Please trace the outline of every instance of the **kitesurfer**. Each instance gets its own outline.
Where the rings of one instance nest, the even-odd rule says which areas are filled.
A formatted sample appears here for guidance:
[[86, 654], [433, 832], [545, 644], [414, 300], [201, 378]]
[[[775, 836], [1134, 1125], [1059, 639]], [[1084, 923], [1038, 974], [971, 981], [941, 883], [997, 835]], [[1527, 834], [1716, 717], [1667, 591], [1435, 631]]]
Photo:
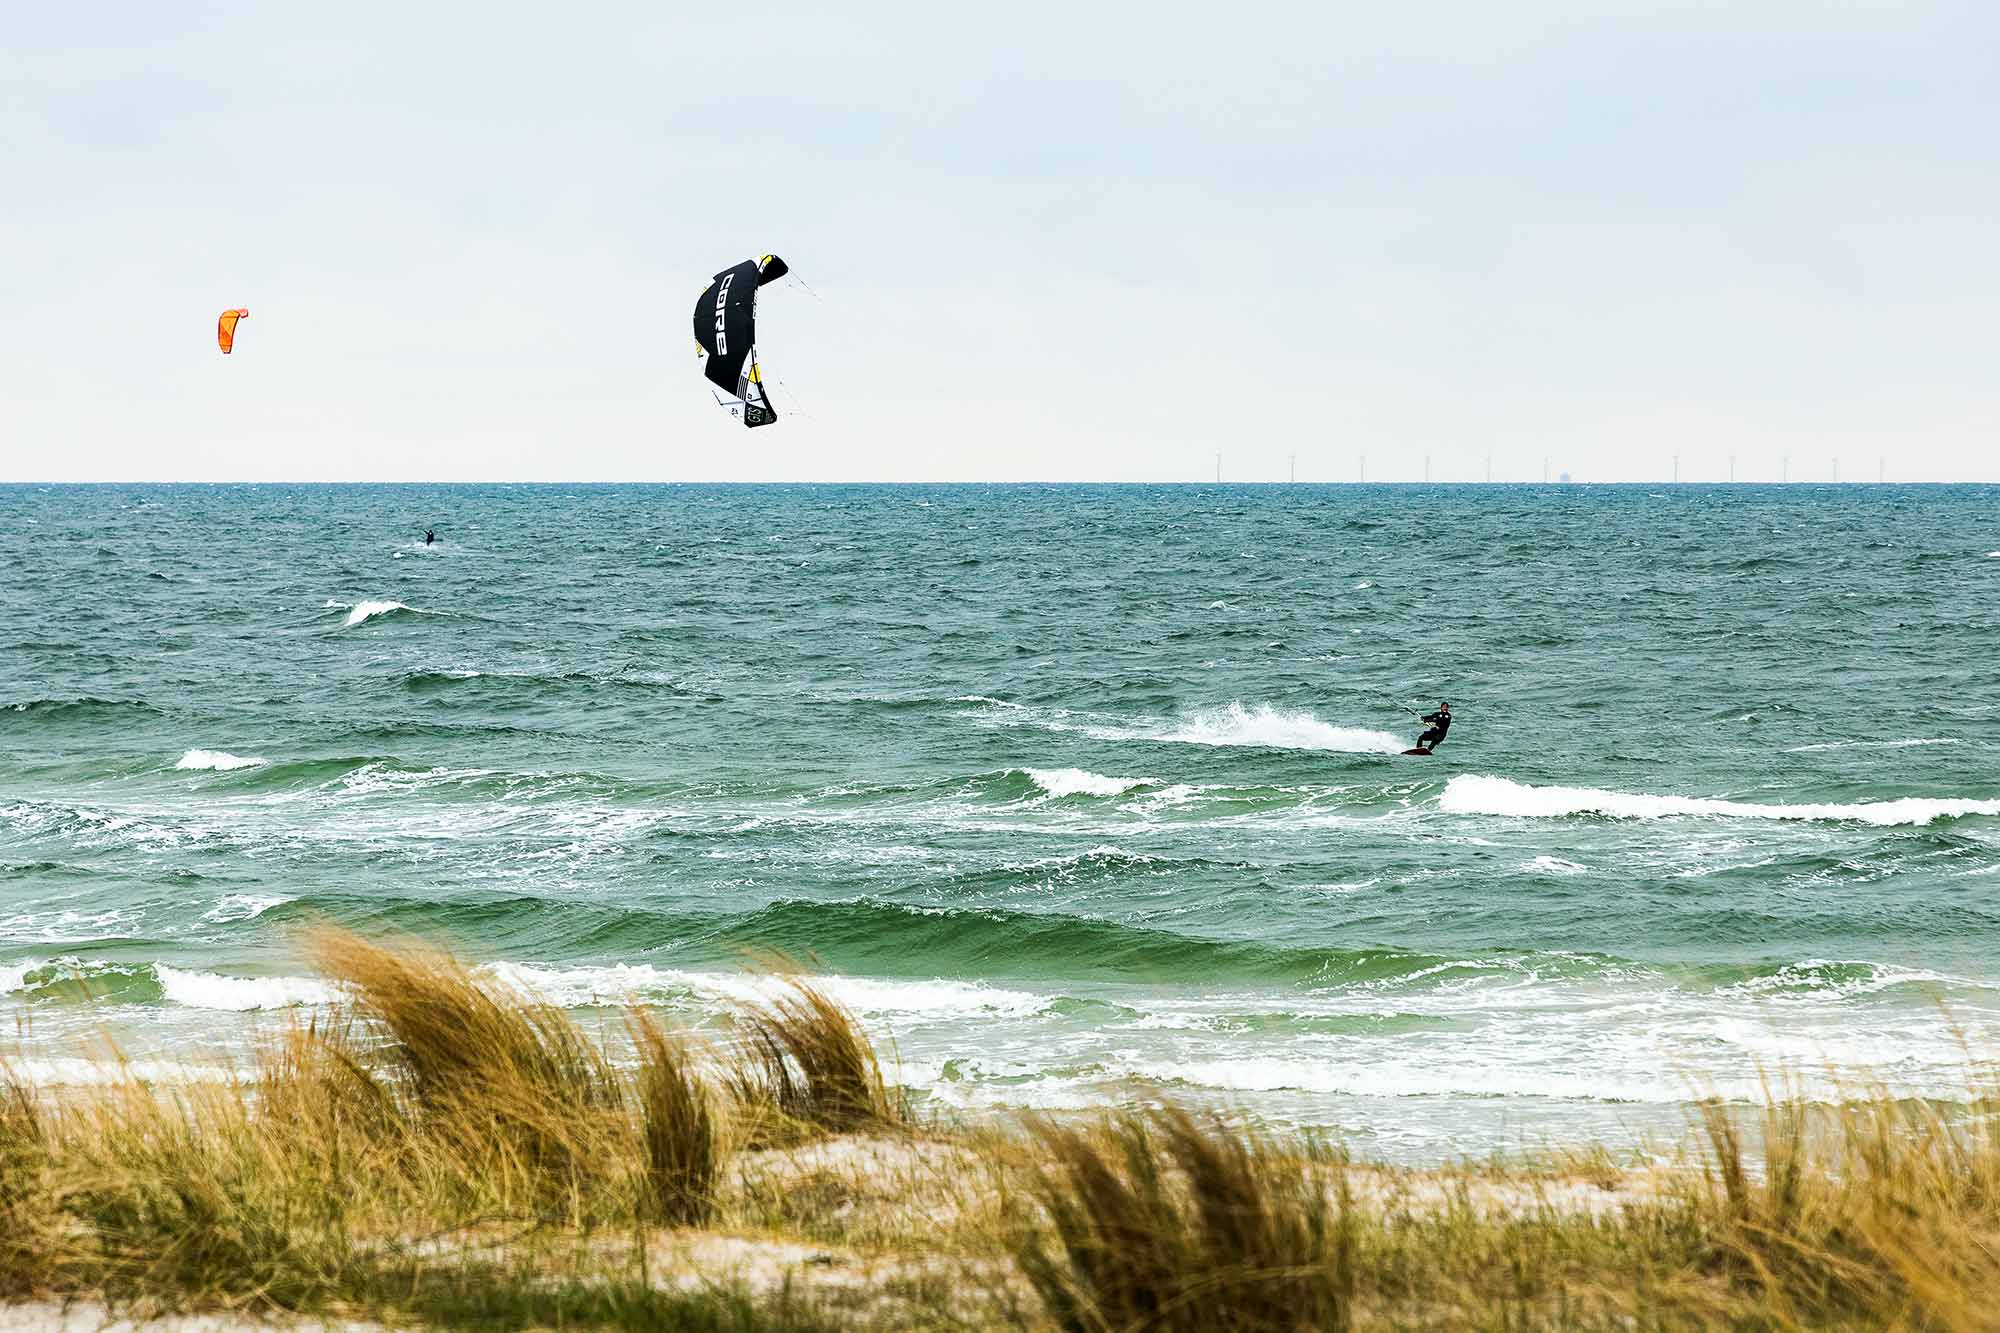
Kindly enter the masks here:
[[1416, 748], [1425, 753], [1431, 753], [1445, 739], [1451, 723], [1450, 705], [1442, 700], [1435, 712], [1421, 716], [1420, 721], [1433, 725], [1416, 739]]
[[424, 541], [424, 545], [429, 546], [435, 542], [435, 536], [434, 529], [427, 529]]

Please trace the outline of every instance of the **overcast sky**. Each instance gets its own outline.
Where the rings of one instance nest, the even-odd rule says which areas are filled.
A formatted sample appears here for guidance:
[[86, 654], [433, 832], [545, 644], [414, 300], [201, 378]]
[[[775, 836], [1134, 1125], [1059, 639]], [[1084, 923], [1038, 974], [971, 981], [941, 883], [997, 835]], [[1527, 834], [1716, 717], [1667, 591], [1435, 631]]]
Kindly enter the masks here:
[[[1725, 477], [1809, 478], [1900, 479], [2000, 479], [2000, 6], [1984, 3], [1712, 3], [888, 6], [596, 4], [148, 4], [17, 6], [0, 52], [0, 479], [1199, 480], [1284, 480], [1341, 480], [1418, 478], [1522, 480], [1562, 471], [1595, 480]], [[748, 432], [714, 404], [692, 354], [691, 305], [713, 271], [772, 250], [804, 280], [764, 290], [759, 345], [784, 420]], [[252, 310], [228, 359], [214, 345], [216, 313], [234, 303]]]

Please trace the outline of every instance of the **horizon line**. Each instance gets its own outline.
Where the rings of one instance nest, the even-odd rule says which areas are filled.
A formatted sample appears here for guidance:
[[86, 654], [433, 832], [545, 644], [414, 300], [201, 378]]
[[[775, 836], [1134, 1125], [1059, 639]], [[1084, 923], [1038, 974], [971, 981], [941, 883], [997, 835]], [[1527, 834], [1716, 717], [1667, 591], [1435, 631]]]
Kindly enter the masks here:
[[401, 480], [331, 479], [54, 479], [0, 480], [0, 488], [119, 486], [229, 486], [252, 487], [307, 486], [451, 486], [455, 485], [615, 487], [626, 486], [852, 486], [856, 487], [1097, 486], [1219, 488], [1242, 487], [1293, 488], [1351, 487], [1356, 488], [1496, 488], [1659, 487], [1720, 489], [1739, 488], [1801, 488], [1929, 486], [2000, 486], [2000, 479], [1708, 480], [1595, 480], [1583, 478], [1536, 480], [1325, 479], [1321, 480], [1254, 479], [1224, 480], [1017, 479], [1013, 480], [775, 479], [610, 479], [572, 480], [556, 478], [504, 479], [462, 477]]

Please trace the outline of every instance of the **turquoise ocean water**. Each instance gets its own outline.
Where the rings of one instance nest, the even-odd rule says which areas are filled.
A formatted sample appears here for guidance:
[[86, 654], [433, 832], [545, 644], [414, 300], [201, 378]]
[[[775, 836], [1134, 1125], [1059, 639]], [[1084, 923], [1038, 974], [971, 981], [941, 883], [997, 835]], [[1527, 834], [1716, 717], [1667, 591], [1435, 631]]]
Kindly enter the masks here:
[[[13, 486], [0, 505], [0, 1002], [28, 1070], [52, 1081], [92, 1077], [82, 1057], [108, 1035], [146, 1068], [231, 1060], [252, 1037], [328, 998], [298, 959], [298, 931], [316, 920], [426, 932], [579, 1011], [635, 997], [700, 1022], [745, 982], [746, 948], [809, 955], [894, 1054], [900, 1079], [927, 1101], [973, 1113], [1172, 1097], [1228, 1103], [1275, 1121], [1338, 1128], [1361, 1150], [1415, 1160], [1582, 1135], [1620, 1140], [1680, 1124], [1692, 1086], [1750, 1097], [1762, 1071], [1836, 1065], [1927, 1096], [1965, 1097], [1966, 1050], [2000, 1034], [2000, 487], [57, 487]], [[1459, 721], [1436, 758], [1399, 757], [1417, 729], [1398, 708], [1444, 698]]]

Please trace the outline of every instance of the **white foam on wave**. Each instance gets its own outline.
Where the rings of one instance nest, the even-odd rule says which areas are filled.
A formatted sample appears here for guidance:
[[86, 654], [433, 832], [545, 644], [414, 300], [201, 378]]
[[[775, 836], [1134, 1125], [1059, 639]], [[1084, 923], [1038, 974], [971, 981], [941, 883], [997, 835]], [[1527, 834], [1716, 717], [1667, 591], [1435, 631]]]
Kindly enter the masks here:
[[1860, 740], [1819, 743], [1787, 748], [1784, 752], [1791, 753], [1819, 752], [1846, 749], [1893, 749], [1956, 744], [1956, 738], [1910, 738], [1906, 739], [1875, 741]]
[[178, 770], [229, 771], [266, 765], [269, 761], [264, 757], [240, 756], [227, 752], [202, 749], [192, 749], [185, 753], [175, 765]]
[[525, 996], [562, 1008], [611, 1006], [659, 996], [663, 992], [677, 988], [677, 973], [644, 964], [566, 967], [500, 961], [483, 965], [479, 970]]
[[7, 1067], [27, 1086], [38, 1089], [124, 1084], [130, 1082], [169, 1084], [208, 1083], [231, 1083], [239, 1080], [239, 1072], [227, 1066], [217, 1065], [183, 1064], [154, 1060], [124, 1061], [83, 1057], [11, 1058]]
[[1024, 874], [1073, 871], [1086, 866], [1112, 864], [1124, 866], [1139, 866], [1155, 864], [1156, 858], [1147, 854], [1135, 852], [1110, 844], [1101, 844], [1082, 852], [1044, 857], [1031, 860], [1002, 862], [1000, 868], [1011, 873]]
[[1141, 786], [1156, 785], [1154, 779], [1109, 777], [1074, 768], [1050, 770], [1028, 768], [1015, 770], [1025, 775], [1050, 798], [1059, 798], [1078, 795], [1114, 797]]
[[372, 618], [401, 610], [413, 609], [400, 601], [388, 600], [366, 600], [352, 606], [344, 622], [345, 627], [353, 627], [359, 625]]
[[[1041, 1012], [1049, 1004], [1047, 998], [1026, 992], [997, 987], [984, 982], [936, 978], [925, 980], [895, 980], [842, 976], [815, 976], [808, 980], [843, 1005], [864, 1016], [901, 1014], [929, 1018], [1007, 1015], [1023, 1016]], [[769, 982], [761, 983], [764, 992], [769, 994]]]
[[1786, 964], [1774, 972], [1720, 988], [1717, 995], [1753, 997], [1766, 1001], [1792, 999], [1814, 1004], [1866, 996], [1901, 987], [1988, 989], [1977, 980], [1932, 970], [1871, 961], [1810, 958]]
[[[559, 967], [498, 961], [481, 969], [523, 993], [561, 1007], [601, 1007], [645, 999], [684, 997], [707, 1003], [722, 1000], [740, 1003], [763, 1003], [783, 993], [781, 980], [763, 976], [664, 969], [645, 964]], [[861, 1015], [896, 1015], [938, 1018], [1033, 1014], [1047, 1005], [1042, 997], [976, 982], [941, 978], [909, 981], [816, 974], [807, 979], [812, 986]]]
[[1316, 750], [1356, 753], [1398, 753], [1405, 747], [1402, 738], [1384, 731], [1330, 724], [1305, 711], [1286, 711], [1262, 705], [1248, 707], [1237, 701], [1222, 708], [1193, 710], [1150, 738], [1164, 741], [1207, 745]]
[[1853, 803], [1765, 804], [1708, 798], [1644, 794], [1559, 786], [1537, 787], [1487, 775], [1459, 775], [1452, 778], [1437, 801], [1439, 809], [1452, 813], [1531, 818], [1556, 818], [1586, 814], [1640, 820], [1680, 817], [1707, 817], [1810, 821], [1850, 821], [1879, 826], [1924, 825], [1941, 818], [2000, 815], [2000, 799], [1912, 798]]
[[1314, 1054], [1303, 1058], [1272, 1055], [1170, 1063], [1136, 1062], [1129, 1074], [1169, 1086], [1184, 1085], [1233, 1093], [1295, 1092], [1380, 1098], [1427, 1097], [1505, 1097], [1597, 1102], [1670, 1103], [1687, 1099], [1687, 1088], [1672, 1078], [1623, 1077], [1603, 1069], [1565, 1073], [1534, 1065], [1519, 1066], [1497, 1063], [1398, 1061], [1343, 1061]]
[[201, 916], [200, 921], [215, 924], [226, 924], [254, 919], [274, 907], [293, 900], [289, 897], [272, 895], [232, 894], [224, 897], [212, 908]]
[[[141, 910], [129, 908], [113, 908], [95, 912], [67, 909], [51, 912], [21, 912], [0, 919], [0, 939], [46, 944], [56, 944], [137, 937], [132, 929], [144, 914]], [[103, 828], [120, 829], [126, 821], [108, 821]], [[0, 809], [0, 818], [8, 813]]]
[[22, 989], [26, 984], [28, 974], [43, 965], [39, 960], [29, 959], [16, 964], [0, 965], [0, 995]]
[[332, 1003], [338, 996], [338, 991], [327, 983], [314, 978], [294, 977], [245, 978], [182, 970], [163, 964], [152, 965], [167, 1001], [190, 1008], [240, 1012]]
[[1538, 855], [1523, 868], [1534, 872], [1558, 874], [1571, 874], [1586, 873], [1587, 868], [1580, 864], [1550, 855]]

